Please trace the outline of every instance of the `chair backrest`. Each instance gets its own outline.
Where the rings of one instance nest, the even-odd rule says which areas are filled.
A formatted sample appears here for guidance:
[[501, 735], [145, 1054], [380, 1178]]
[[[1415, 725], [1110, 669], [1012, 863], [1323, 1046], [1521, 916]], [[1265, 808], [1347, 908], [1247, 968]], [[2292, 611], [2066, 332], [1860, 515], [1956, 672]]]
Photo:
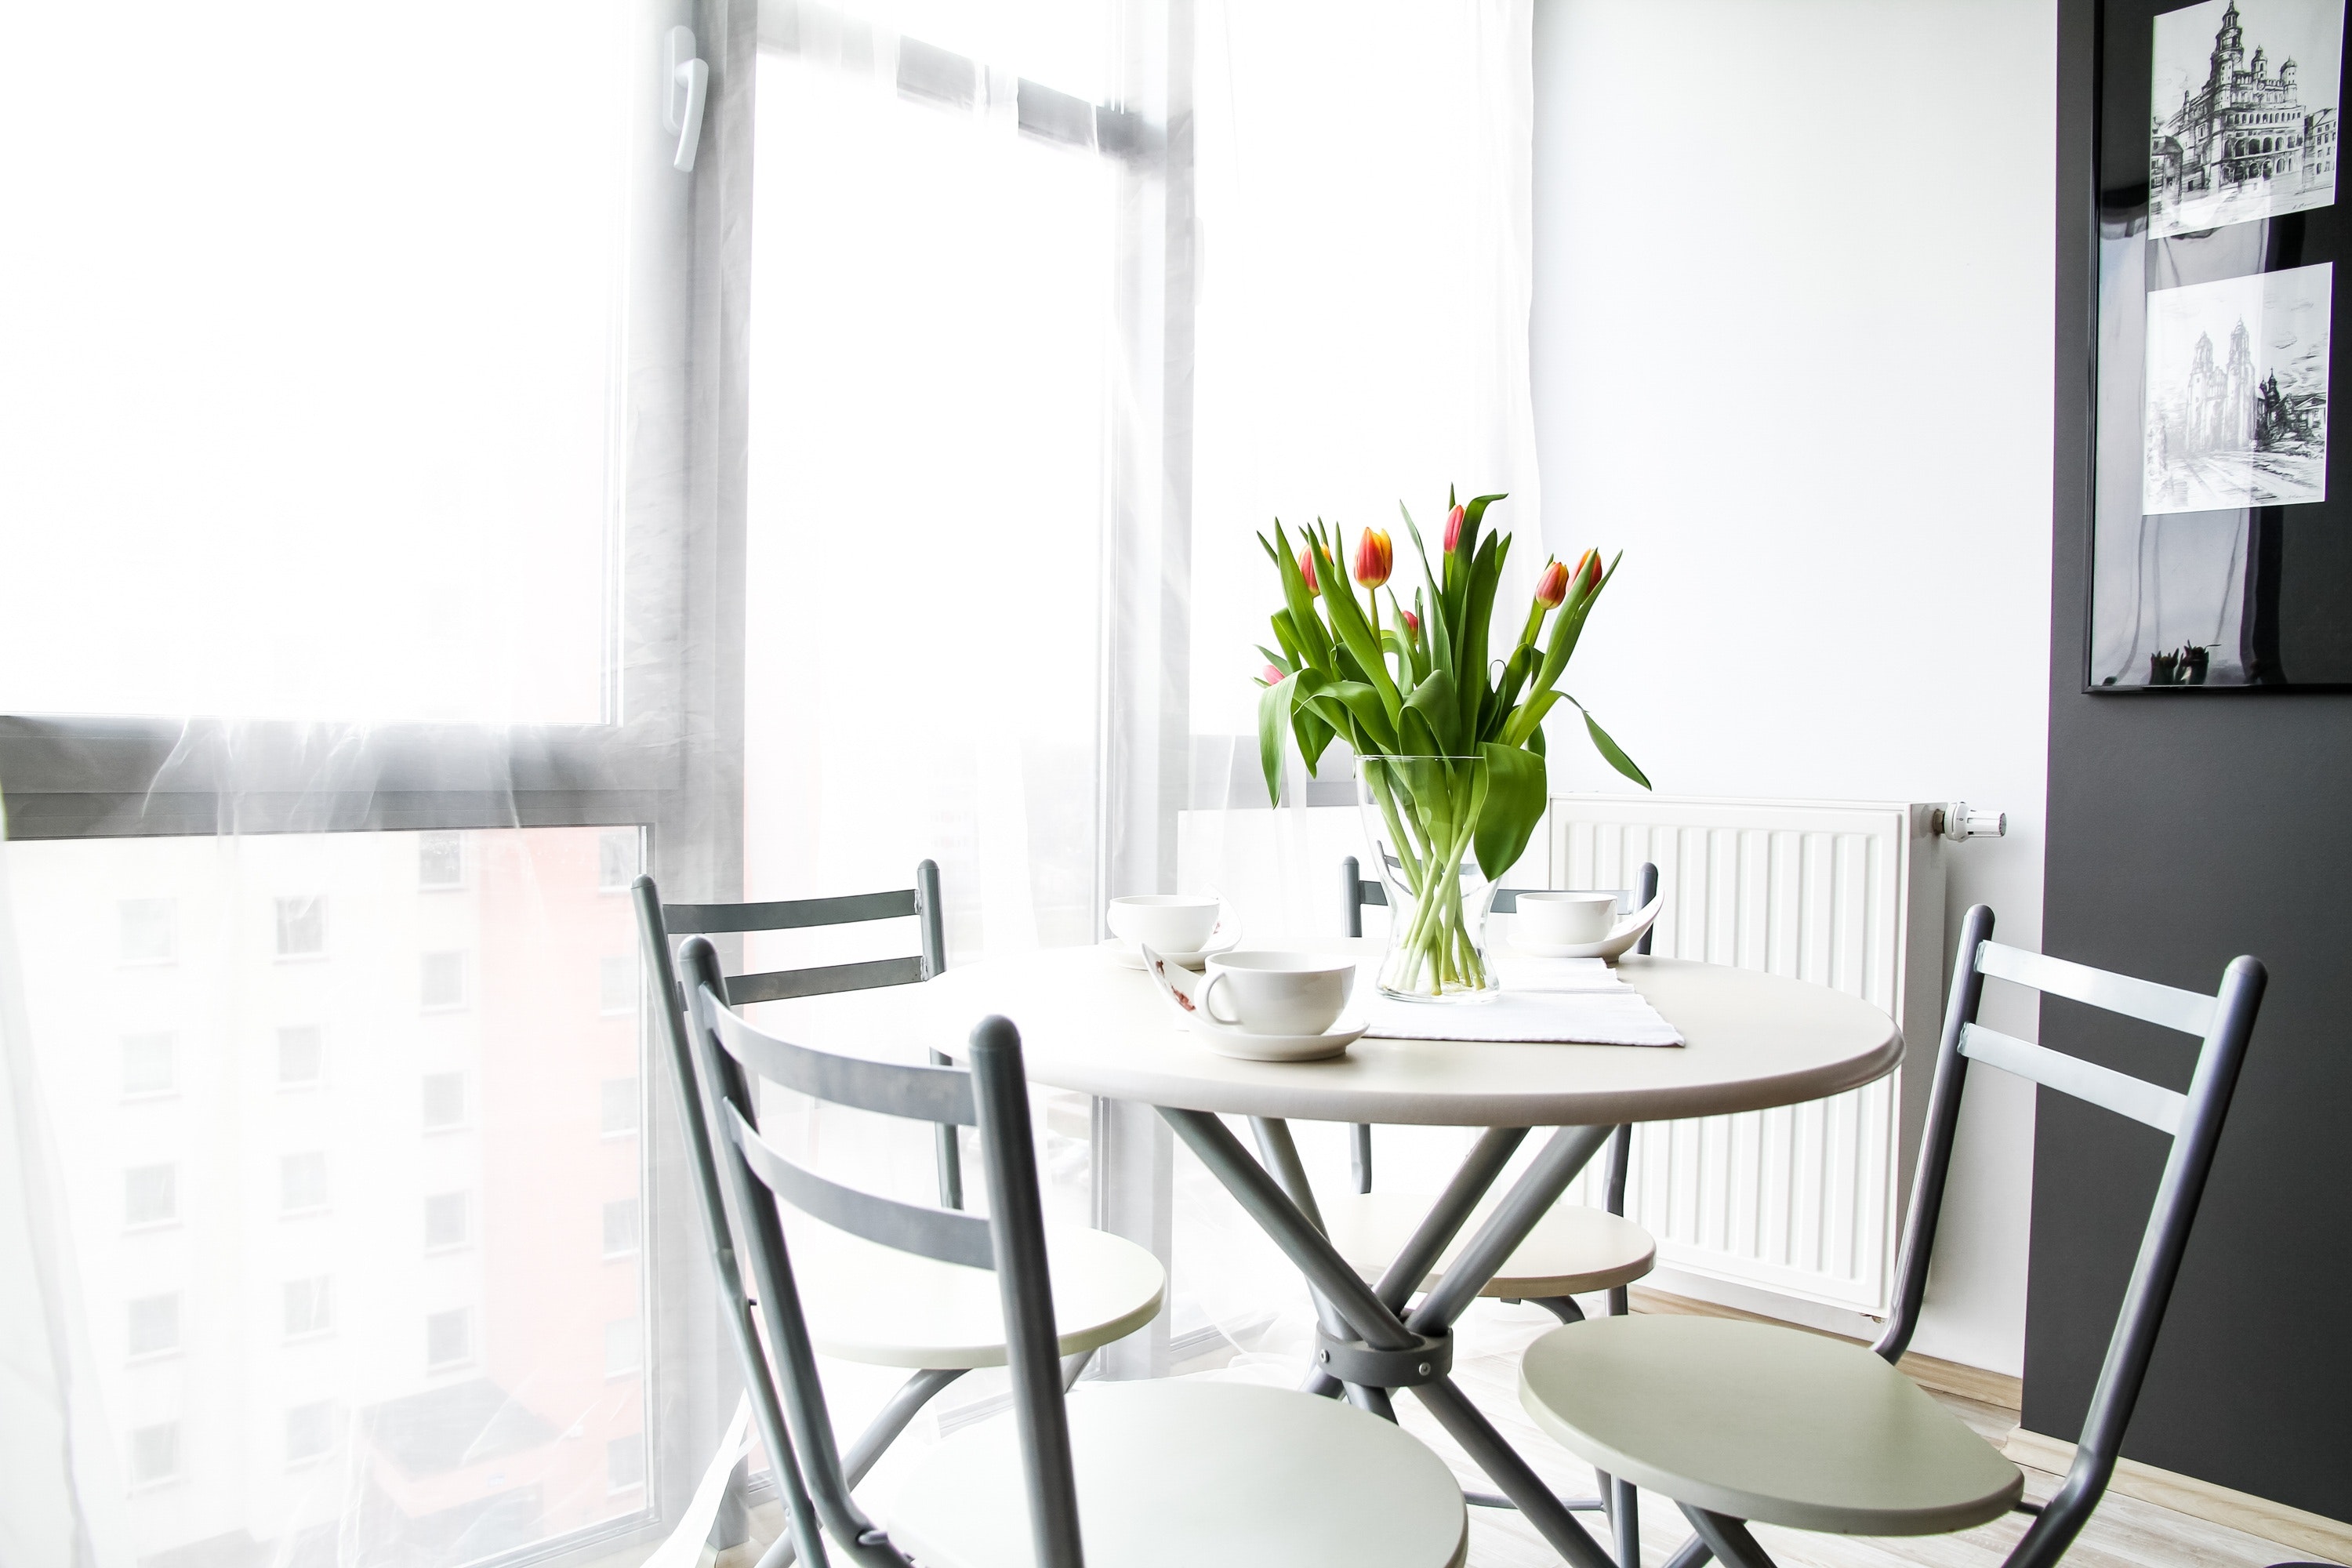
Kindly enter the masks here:
[[[652, 879], [640, 876], [635, 885], [641, 931], [655, 994], [667, 999], [662, 1019], [675, 1049], [682, 1048], [687, 1023], [686, 999], [672, 960], [671, 942], [687, 937], [760, 933], [912, 917], [919, 921], [920, 952], [905, 957], [741, 974], [724, 979], [725, 1000], [733, 1006], [922, 982], [944, 971], [943, 921], [937, 864], [926, 858], [918, 865], [914, 888], [884, 892], [804, 900], [711, 904], [661, 903]], [[935, 1132], [935, 1159], [942, 1205], [960, 1209], [963, 1203], [960, 1144], [953, 1126], [942, 1123]], [[948, 1059], [934, 1052], [935, 1064]]]
[[920, 952], [910, 956], [736, 975], [726, 981], [726, 999], [732, 1006], [913, 983], [933, 978], [945, 969], [938, 865], [927, 858], [917, 866], [916, 887], [883, 892], [814, 899], [743, 903], [659, 905], [662, 924], [671, 938], [809, 929], [908, 917], [919, 921]]
[[[749, 1281], [775, 1362], [747, 1361], [748, 1380], [766, 1386], [766, 1407], [778, 1411], [804, 1479], [811, 1510], [842, 1550], [859, 1562], [901, 1568], [908, 1561], [856, 1506], [837, 1451], [776, 1200], [880, 1246], [997, 1272], [1037, 1562], [1048, 1568], [1079, 1568], [1076, 1509], [1029, 1103], [1017, 1029], [1002, 1016], [985, 1019], [971, 1035], [971, 1068], [902, 1065], [837, 1055], [796, 1044], [751, 1024], [727, 1002], [716, 951], [700, 935], [684, 946], [692, 1077], [681, 1083], [682, 1099], [698, 1108], [704, 1139], [716, 1156], [720, 1214], [709, 1214], [716, 1248], [749, 1262]], [[785, 1085], [819, 1099], [883, 1114], [978, 1128], [991, 1218], [912, 1204], [851, 1187], [800, 1164], [758, 1131], [756, 1096], [761, 1079]]]
[[[1968, 1063], [1978, 1060], [2148, 1125], [2170, 1137], [2171, 1146], [2068, 1478], [2006, 1561], [2013, 1568], [2045, 1568], [2057, 1562], [2087, 1521], [2112, 1474], [2181, 1261], [2267, 982], [2261, 962], [2242, 955], [2226, 966], [2217, 995], [2204, 995], [1992, 942], [1993, 911], [1979, 904], [1964, 919], [1900, 1262], [1896, 1304], [1875, 1350], [1892, 1362], [1901, 1356], [1916, 1327], [1948, 1171]], [[1975, 1021], [1987, 975], [2200, 1037], [2201, 1045], [2187, 1094], [1986, 1028]]]
[[[1341, 861], [1346, 935], [1362, 937], [1362, 910], [1367, 905], [1385, 907], [1388, 902], [1384, 883], [1376, 879], [1363, 879], [1358, 858], [1350, 855]], [[1645, 906], [1656, 894], [1659, 875], [1654, 863], [1643, 862], [1636, 888], [1618, 890], [1621, 910], [1628, 913]], [[1497, 888], [1490, 909], [1498, 913], [1515, 913], [1520, 894], [1532, 889]], [[1646, 955], [1651, 950], [1652, 933], [1645, 931], [1633, 951]]]

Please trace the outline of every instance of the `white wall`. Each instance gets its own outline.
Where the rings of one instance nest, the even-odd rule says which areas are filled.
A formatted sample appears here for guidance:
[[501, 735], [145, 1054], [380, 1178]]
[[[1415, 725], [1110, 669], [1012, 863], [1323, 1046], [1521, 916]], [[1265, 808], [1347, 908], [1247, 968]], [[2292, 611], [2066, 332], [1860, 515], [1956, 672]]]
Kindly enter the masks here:
[[[1538, 0], [1536, 25], [1534, 396], [1548, 544], [1564, 557], [1591, 542], [1625, 550], [1625, 563], [1580, 651], [1570, 684], [1666, 794], [1967, 801], [2010, 813], [2010, 837], [1956, 848], [1949, 914], [1988, 901], [2007, 940], [2039, 945], [2049, 644], [2055, 21], [2053, 0]], [[2031, 1086], [1983, 1073], [1971, 1085], [1920, 1351], [2011, 1373], [2021, 1370], [2032, 1124]], [[1606, 789], [1610, 775], [1581, 748], [1559, 747], [1554, 787]], [[2030, 1032], [2031, 1010], [1989, 994], [1987, 1021]]]

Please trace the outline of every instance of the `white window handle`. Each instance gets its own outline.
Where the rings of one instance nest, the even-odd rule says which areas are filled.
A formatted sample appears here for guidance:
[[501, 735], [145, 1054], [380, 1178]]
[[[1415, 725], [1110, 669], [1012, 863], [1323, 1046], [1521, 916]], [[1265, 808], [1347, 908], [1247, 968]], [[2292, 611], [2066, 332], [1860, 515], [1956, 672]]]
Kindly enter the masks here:
[[681, 172], [691, 172], [694, 168], [707, 99], [708, 64], [696, 56], [696, 37], [690, 27], [672, 26], [667, 35], [668, 83], [666, 102], [666, 128], [679, 135], [673, 165]]

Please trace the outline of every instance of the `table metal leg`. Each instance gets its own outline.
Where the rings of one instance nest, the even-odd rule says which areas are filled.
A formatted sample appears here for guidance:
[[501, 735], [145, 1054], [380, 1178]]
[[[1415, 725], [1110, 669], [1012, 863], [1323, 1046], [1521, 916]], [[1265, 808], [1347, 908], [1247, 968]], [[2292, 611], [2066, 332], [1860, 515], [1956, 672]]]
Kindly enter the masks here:
[[1439, 1378], [1412, 1391], [1545, 1539], [1576, 1568], [1617, 1568], [1608, 1554], [1579, 1523], [1565, 1506], [1448, 1378]]
[[1566, 1127], [1557, 1131], [1408, 1321], [1420, 1333], [1437, 1333], [1449, 1328], [1506, 1263], [1591, 1159], [1613, 1136], [1614, 1127]]
[[1525, 1128], [1489, 1129], [1481, 1136], [1397, 1258], [1391, 1261], [1376, 1289], [1382, 1300], [1400, 1314], [1527, 1136]]
[[[1250, 1121], [1263, 1161], [1308, 1222], [1328, 1238], [1328, 1230], [1286, 1120], [1251, 1116]], [[1350, 1403], [1393, 1422], [1393, 1407], [1384, 1392], [1358, 1384], [1338, 1384]], [[1319, 1324], [1328, 1337], [1340, 1339], [1350, 1337], [1350, 1330], [1323, 1293], [1309, 1283], [1307, 1290]], [[1326, 1381], [1338, 1383], [1325, 1374], [1318, 1374]]]
[[1378, 1349], [1400, 1351], [1416, 1348], [1421, 1340], [1353, 1271], [1261, 1164], [1252, 1159], [1225, 1124], [1213, 1113], [1162, 1108], [1162, 1115], [1316, 1289], [1366, 1343]]
[[[1453, 1324], [1613, 1132], [1613, 1128], [1566, 1128], [1557, 1132], [1409, 1321], [1401, 1308], [1464, 1225], [1525, 1137], [1527, 1129], [1493, 1129], [1483, 1136], [1377, 1289], [1368, 1287], [1330, 1245], [1286, 1123], [1276, 1119], [1251, 1119], [1265, 1163], [1254, 1160], [1223, 1121], [1212, 1113], [1163, 1108], [1160, 1113], [1300, 1270], [1316, 1304], [1327, 1363], [1377, 1380], [1344, 1384], [1351, 1402], [1393, 1420], [1391, 1391], [1409, 1386], [1495, 1482], [1507, 1498], [1575, 1568], [1617, 1568], [1608, 1554], [1570, 1514], [1570, 1502], [1552, 1492], [1446, 1376]], [[1329, 1394], [1339, 1381], [1319, 1366], [1304, 1385], [1309, 1393]], [[1352, 1346], [1331, 1343], [1344, 1331], [1357, 1337]]]

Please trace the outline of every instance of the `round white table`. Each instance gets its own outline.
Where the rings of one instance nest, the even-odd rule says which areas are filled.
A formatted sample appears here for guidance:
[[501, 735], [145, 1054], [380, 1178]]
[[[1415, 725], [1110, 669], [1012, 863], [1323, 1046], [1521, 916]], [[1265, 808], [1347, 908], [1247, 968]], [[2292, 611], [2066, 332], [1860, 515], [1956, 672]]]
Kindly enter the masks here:
[[[1628, 956], [1617, 971], [1686, 1037], [1683, 1047], [1411, 1040], [1363, 1037], [1338, 1058], [1307, 1063], [1258, 1063], [1220, 1056], [1197, 1042], [1145, 973], [1121, 966], [1096, 949], [1058, 949], [982, 962], [895, 994], [924, 1010], [938, 1047], [954, 1053], [982, 1016], [1002, 1013], [1020, 1028], [1028, 1076], [1050, 1086], [1166, 1108], [1338, 1122], [1500, 1127], [1609, 1125], [1763, 1109], [1818, 1099], [1873, 1081], [1895, 1068], [1903, 1047], [1893, 1019], [1877, 1006], [1821, 985], [1743, 969], [1672, 959]], [[1383, 947], [1375, 938], [1310, 943], [1317, 951], [1357, 952], [1370, 966]]]
[[[1152, 1105], [1303, 1272], [1318, 1310], [1317, 1365], [1307, 1385], [1390, 1415], [1393, 1390], [1411, 1389], [1565, 1559], [1581, 1568], [1616, 1568], [1610, 1556], [1450, 1380], [1453, 1324], [1620, 1124], [1764, 1109], [1817, 1099], [1874, 1081], [1896, 1067], [1904, 1047], [1894, 1021], [1876, 1006], [1823, 986], [1732, 967], [1629, 955], [1617, 971], [1685, 1037], [1683, 1047], [1360, 1038], [1343, 1057], [1313, 1063], [1260, 1063], [1222, 1057], [1197, 1042], [1150, 978], [1093, 949], [1065, 949], [987, 960], [920, 984], [781, 1005], [803, 1023], [886, 1028], [955, 1055], [982, 1016], [1002, 1013], [1020, 1028], [1028, 1077], [1049, 1086]], [[1340, 1122], [1473, 1126], [1487, 1130], [1381, 1280], [1367, 1285], [1329, 1244], [1286, 1122], [1294, 1118]], [[1559, 1128], [1418, 1304], [1408, 1304], [1533, 1127]], [[1357, 939], [1311, 945], [1377, 962], [1381, 942]], [[1219, 1115], [1249, 1117], [1261, 1155], [1254, 1159]], [[1635, 1533], [1621, 1529], [1619, 1545], [1638, 1565]]]

